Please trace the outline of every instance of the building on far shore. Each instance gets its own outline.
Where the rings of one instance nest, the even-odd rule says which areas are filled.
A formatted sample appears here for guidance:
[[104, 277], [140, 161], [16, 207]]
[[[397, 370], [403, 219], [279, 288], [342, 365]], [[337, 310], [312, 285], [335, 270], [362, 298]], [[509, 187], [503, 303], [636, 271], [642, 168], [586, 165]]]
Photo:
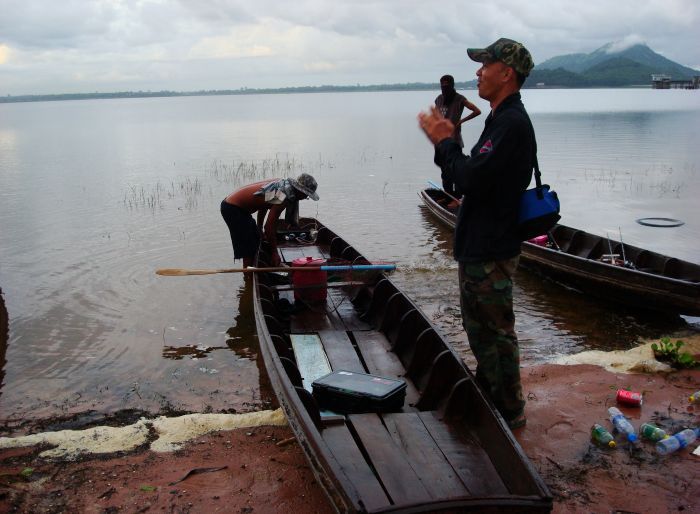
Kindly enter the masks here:
[[666, 74], [651, 74], [652, 89], [700, 89], [700, 75], [696, 75], [692, 79], [678, 80], [672, 80], [671, 76]]

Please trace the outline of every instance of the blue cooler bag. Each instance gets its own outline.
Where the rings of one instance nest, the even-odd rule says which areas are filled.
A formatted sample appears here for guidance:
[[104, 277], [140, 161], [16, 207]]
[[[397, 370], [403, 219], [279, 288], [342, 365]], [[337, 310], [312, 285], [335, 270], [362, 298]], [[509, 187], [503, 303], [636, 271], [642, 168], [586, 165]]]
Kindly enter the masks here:
[[554, 227], [561, 217], [559, 213], [560, 209], [560, 204], [556, 192], [550, 190], [549, 186], [545, 184], [540, 187], [533, 188], [525, 191], [521, 197], [519, 209], [518, 222], [518, 230], [521, 240], [525, 241], [537, 236], [545, 234]]
[[556, 192], [551, 190], [549, 185], [541, 183], [541, 175], [538, 165], [536, 156], [534, 161], [535, 173], [536, 187], [525, 191], [521, 197], [518, 216], [518, 230], [521, 240], [525, 241], [537, 236], [545, 234], [554, 227], [561, 217], [559, 213], [560, 211], [560, 203]]

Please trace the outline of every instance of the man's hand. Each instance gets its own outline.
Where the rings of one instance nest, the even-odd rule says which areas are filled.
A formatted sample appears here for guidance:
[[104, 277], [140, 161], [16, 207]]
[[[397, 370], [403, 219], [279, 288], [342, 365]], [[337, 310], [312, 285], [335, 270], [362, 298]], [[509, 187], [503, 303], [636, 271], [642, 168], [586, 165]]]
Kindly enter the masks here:
[[419, 125], [432, 143], [436, 145], [442, 141], [452, 136], [455, 128], [451, 121], [442, 116], [438, 109], [433, 105], [428, 112], [423, 112], [419, 113], [418, 118]]

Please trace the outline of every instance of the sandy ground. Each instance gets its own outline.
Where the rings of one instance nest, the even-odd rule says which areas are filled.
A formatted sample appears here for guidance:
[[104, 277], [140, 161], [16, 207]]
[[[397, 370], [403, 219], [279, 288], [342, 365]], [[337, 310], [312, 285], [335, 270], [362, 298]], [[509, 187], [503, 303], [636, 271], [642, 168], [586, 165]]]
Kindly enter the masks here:
[[[287, 426], [267, 425], [218, 431], [196, 436], [173, 451], [153, 451], [159, 424], [149, 422], [143, 443], [128, 451], [70, 457], [49, 458], [40, 454], [54, 447], [45, 442], [38, 445], [0, 450], [0, 512], [45, 513], [80, 512], [92, 513], [143, 512], [198, 513], [271, 513], [282, 512], [325, 513], [333, 511]], [[606, 408], [615, 404], [616, 389], [625, 388], [644, 393], [644, 404], [639, 408], [621, 408], [636, 427], [648, 420], [673, 433], [688, 426], [700, 426], [700, 408], [688, 405], [688, 396], [700, 388], [700, 370], [671, 372], [638, 364], [649, 357], [648, 347], [627, 352], [593, 353], [576, 356], [576, 363], [539, 365], [522, 369], [524, 391], [528, 399], [528, 424], [514, 434], [554, 495], [554, 513], [641, 513], [700, 512], [700, 457], [690, 453], [693, 447], [665, 457], [658, 456], [648, 441], [632, 447], [619, 437], [617, 449], [599, 448], [589, 441], [589, 431], [594, 421], [609, 427]], [[700, 357], [700, 337], [693, 337], [693, 353]], [[643, 373], [629, 373], [631, 369], [647, 371]]]

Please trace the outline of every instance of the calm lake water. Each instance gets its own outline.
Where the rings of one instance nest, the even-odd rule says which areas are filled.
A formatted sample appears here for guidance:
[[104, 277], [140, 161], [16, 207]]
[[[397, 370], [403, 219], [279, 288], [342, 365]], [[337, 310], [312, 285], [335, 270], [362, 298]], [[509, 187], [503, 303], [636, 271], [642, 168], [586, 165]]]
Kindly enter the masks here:
[[[472, 360], [461, 328], [451, 232], [437, 224], [420, 204], [417, 192], [439, 178], [430, 144], [416, 127], [416, 114], [430, 105], [438, 91], [136, 99], [0, 104], [0, 282], [10, 319], [9, 340], [1, 358], [0, 419], [11, 427], [31, 419], [89, 411], [106, 414], [120, 409], [210, 411], [258, 409], [270, 397], [261, 386], [262, 368], [251, 311], [251, 295], [239, 274], [161, 278], [153, 273], [158, 267], [217, 268], [234, 266], [229, 236], [218, 211], [221, 199], [239, 185], [256, 179], [309, 172], [319, 180], [320, 202], [302, 202], [302, 215], [316, 216], [345, 237], [370, 259], [398, 262], [394, 278], [429, 315], [468, 362]], [[523, 96], [537, 132], [542, 176], [560, 194], [563, 223], [678, 257], [700, 263], [700, 221], [695, 203], [700, 194], [700, 92], [632, 90], [525, 90]], [[639, 340], [697, 327], [698, 319], [655, 320], [584, 296], [521, 270], [516, 277], [517, 326], [525, 365], [592, 348], [629, 348]], [[671, 229], [643, 227], [635, 219], [648, 216], [678, 218], [686, 225]], [[464, 126], [464, 140], [469, 147], [483, 128], [484, 115]], [[465, 93], [487, 113], [489, 108], [472, 90]]]

